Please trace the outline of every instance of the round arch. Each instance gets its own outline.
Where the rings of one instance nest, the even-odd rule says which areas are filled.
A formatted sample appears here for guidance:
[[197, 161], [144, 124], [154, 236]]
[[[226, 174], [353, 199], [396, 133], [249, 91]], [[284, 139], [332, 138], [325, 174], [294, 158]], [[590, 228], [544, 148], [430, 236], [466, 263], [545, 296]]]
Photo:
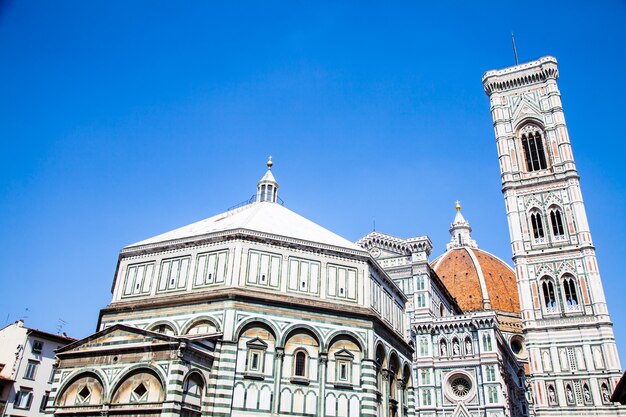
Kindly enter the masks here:
[[217, 332], [220, 332], [221, 327], [217, 320], [211, 316], [203, 315], [204, 316], [193, 317], [183, 326], [181, 330], [180, 335], [186, 335], [189, 330], [196, 324], [201, 322], [206, 321], [210, 322], [215, 328]]
[[174, 331], [174, 335], [180, 335], [179, 330], [175, 324], [175, 323], [171, 322], [167, 320], [158, 320], [150, 325], [148, 328], [149, 331], [157, 332], [159, 331], [155, 330], [156, 327], [164, 325], [170, 327]]
[[242, 321], [238, 326], [234, 332], [234, 340], [239, 340], [244, 330], [245, 330], [255, 323], [258, 323], [269, 329], [273, 334], [275, 339], [278, 340], [279, 331], [278, 330], [274, 323], [271, 322], [271, 321], [261, 317], [252, 317]]
[[326, 346], [328, 350], [337, 339], [344, 337], [349, 339], [353, 341], [357, 345], [361, 351], [364, 357], [368, 357], [368, 351], [365, 342], [356, 334], [352, 332], [345, 330], [338, 330], [328, 335]]
[[93, 368], [82, 368], [75, 371], [70, 375], [66, 379], [60, 386], [57, 392], [58, 392], [54, 401], [55, 405], [58, 405], [58, 401], [62, 398], [68, 388], [75, 382], [83, 378], [88, 377], [93, 377], [101, 384], [103, 392], [102, 395], [102, 402], [104, 402], [108, 395], [108, 386], [106, 383], [106, 378], [104, 374], [102, 374], [100, 370]]
[[128, 368], [122, 372], [115, 378], [114, 383], [111, 384], [112, 389], [108, 392], [105, 398], [105, 402], [110, 402], [114, 393], [118, 390], [120, 386], [128, 377], [137, 372], [143, 370], [155, 376], [159, 382], [164, 393], [166, 392], [166, 380], [161, 370], [154, 366], [149, 364], [137, 364], [132, 366]]
[[376, 344], [374, 349], [375, 355], [373, 359], [377, 366], [378, 366], [382, 369], [384, 369], [387, 365], [387, 350], [386, 350], [383, 342], [379, 340]]
[[316, 340], [319, 346], [319, 352], [326, 352], [327, 348], [324, 343], [323, 337], [321, 335], [316, 329], [309, 325], [305, 324], [297, 323], [299, 324], [294, 324], [285, 329], [277, 344], [278, 347], [284, 347], [286, 342], [293, 333], [299, 330], [304, 330], [311, 333]]

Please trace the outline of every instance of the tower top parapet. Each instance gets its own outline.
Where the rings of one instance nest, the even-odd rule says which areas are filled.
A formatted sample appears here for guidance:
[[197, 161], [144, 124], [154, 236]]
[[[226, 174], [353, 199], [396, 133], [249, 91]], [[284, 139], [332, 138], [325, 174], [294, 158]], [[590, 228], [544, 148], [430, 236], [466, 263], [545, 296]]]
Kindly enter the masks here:
[[530, 86], [528, 85], [538, 84], [550, 79], [558, 79], [558, 63], [555, 57], [550, 56], [546, 56], [537, 60], [497, 70], [486, 71], [482, 78], [483, 87], [488, 96], [495, 92], [501, 92]]

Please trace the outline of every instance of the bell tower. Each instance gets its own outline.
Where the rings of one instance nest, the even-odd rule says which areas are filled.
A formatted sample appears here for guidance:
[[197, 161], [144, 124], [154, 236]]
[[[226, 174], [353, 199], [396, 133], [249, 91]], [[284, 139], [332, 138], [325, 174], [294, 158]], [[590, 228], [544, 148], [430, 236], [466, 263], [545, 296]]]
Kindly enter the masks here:
[[626, 411], [610, 402], [609, 397], [622, 373], [585, 209], [557, 83], [559, 73], [556, 59], [548, 56], [535, 61], [485, 73], [482, 80], [485, 91], [489, 97], [495, 132], [502, 184], [520, 298], [521, 311], [530, 363], [530, 380], [536, 416], [611, 416], [624, 415]]

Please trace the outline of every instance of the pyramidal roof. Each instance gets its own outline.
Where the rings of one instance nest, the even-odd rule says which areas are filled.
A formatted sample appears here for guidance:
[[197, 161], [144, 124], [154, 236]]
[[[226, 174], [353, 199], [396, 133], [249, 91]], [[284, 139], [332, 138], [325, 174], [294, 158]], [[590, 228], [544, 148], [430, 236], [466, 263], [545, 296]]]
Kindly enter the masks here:
[[278, 184], [271, 172], [272, 163], [271, 157], [267, 164], [268, 170], [258, 183], [256, 202], [214, 216], [127, 246], [123, 249], [129, 250], [143, 246], [190, 239], [231, 232], [245, 232], [260, 233], [270, 238], [283, 239], [288, 238], [315, 244], [335, 247], [367, 254], [363, 248], [290, 210], [278, 203], [277, 194]]
[[271, 202], [256, 202], [246, 206], [214, 216], [127, 246], [126, 248], [163, 243], [169, 241], [203, 236], [221, 232], [233, 231], [242, 229], [281, 237], [285, 237], [347, 249], [364, 252], [362, 248], [342, 237], [309, 220], [277, 203]]

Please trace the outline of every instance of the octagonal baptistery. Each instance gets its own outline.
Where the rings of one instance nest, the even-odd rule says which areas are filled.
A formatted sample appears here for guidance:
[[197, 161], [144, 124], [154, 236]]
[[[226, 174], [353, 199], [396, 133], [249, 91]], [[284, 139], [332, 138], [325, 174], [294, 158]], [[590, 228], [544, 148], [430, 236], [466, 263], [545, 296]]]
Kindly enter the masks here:
[[256, 195], [246, 203], [215, 216], [122, 248], [112, 290], [112, 302], [100, 312], [99, 332], [61, 352], [55, 414], [95, 415], [106, 408], [108, 415], [211, 416], [326, 416], [347, 417], [383, 415], [408, 416], [415, 412], [410, 360], [413, 351], [405, 338], [406, 326], [405, 305], [407, 298], [382, 268], [360, 247], [284, 207], [277, 196], [278, 188], [269, 160], [267, 171], [258, 184]]
[[464, 312], [492, 310], [497, 313], [501, 331], [506, 334], [512, 350], [520, 358], [525, 357], [521, 323], [519, 295], [515, 272], [509, 265], [494, 255], [478, 248], [477, 244], [471, 237], [471, 227], [461, 213], [461, 205], [457, 203], [455, 219], [450, 228], [451, 240], [447, 245], [444, 253], [431, 262], [431, 266]]

